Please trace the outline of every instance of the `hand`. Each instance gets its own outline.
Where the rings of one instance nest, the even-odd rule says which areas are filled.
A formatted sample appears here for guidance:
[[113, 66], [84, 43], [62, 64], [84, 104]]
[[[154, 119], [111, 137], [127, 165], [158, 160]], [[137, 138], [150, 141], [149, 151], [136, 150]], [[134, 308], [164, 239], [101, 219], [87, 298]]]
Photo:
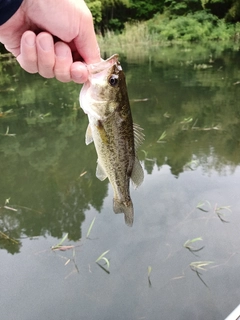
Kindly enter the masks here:
[[[59, 81], [66, 82], [73, 80], [74, 82], [81, 83], [87, 82], [88, 74], [86, 66], [80, 60], [88, 64], [100, 62], [100, 53], [94, 30], [92, 15], [83, 0], [24, 0], [17, 12], [5, 23], [0, 28], [0, 40], [5, 46], [8, 51], [12, 52], [23, 69], [31, 73], [38, 73], [46, 78], [51, 78], [56, 77]], [[56, 37], [59, 41], [53, 42]]]

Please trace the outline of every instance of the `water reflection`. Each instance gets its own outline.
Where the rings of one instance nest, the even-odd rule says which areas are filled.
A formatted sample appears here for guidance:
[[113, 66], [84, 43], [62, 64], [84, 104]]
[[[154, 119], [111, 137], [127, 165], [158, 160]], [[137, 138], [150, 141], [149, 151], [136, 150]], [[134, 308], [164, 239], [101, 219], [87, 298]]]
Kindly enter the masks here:
[[[81, 238], [81, 225], [85, 218], [85, 211], [91, 207], [101, 212], [104, 200], [107, 196], [108, 182], [101, 182], [95, 177], [96, 155], [93, 146], [86, 147], [84, 141], [85, 130], [87, 126], [87, 118], [79, 108], [78, 97], [80, 87], [74, 84], [61, 84], [53, 80], [46, 81], [40, 77], [26, 74], [7, 56], [2, 62], [0, 70], [1, 95], [0, 106], [0, 168], [1, 172], [0, 191], [0, 232], [12, 239], [19, 239], [18, 244], [8, 239], [1, 239], [0, 246], [13, 254], [20, 251], [22, 237], [32, 237], [49, 234], [60, 239], [67, 232], [70, 239], [77, 240]], [[168, 165], [173, 176], [177, 178], [184, 171], [200, 169], [209, 176], [213, 170], [222, 175], [233, 174], [240, 161], [240, 151], [239, 101], [240, 97], [239, 84], [240, 77], [239, 52], [230, 50], [215, 52], [211, 49], [202, 52], [181, 49], [182, 56], [177, 55], [178, 49], [165, 50], [153, 52], [151, 59], [144, 57], [140, 63], [127, 63], [124, 58], [122, 64], [126, 73], [134, 121], [144, 128], [146, 139], [139, 151], [139, 157], [148, 175], [153, 174], [154, 168], [161, 169], [164, 165]], [[11, 209], [4, 207], [8, 198]]]
[[[6, 198], [10, 198], [11, 207], [17, 209], [17, 215], [10, 212], [18, 222], [13, 227], [5, 224], [3, 231], [8, 230], [12, 237], [19, 239], [23, 235], [30, 237], [43, 235], [47, 232], [56, 237], [61, 237], [64, 232], [68, 232], [71, 239], [78, 240], [81, 236], [81, 224], [84, 219], [84, 212], [90, 205], [100, 211], [103, 200], [106, 195], [107, 187], [105, 183], [101, 184], [95, 180], [94, 172], [95, 162], [93, 154], [94, 150], [86, 150], [83, 139], [84, 134], [83, 127], [77, 111], [72, 111], [71, 116], [66, 115], [58, 119], [45, 122], [45, 118], [39, 120], [33, 125], [20, 126], [18, 121], [14, 122], [9, 120], [9, 127], [17, 135], [13, 137], [3, 136], [1, 142], [1, 159], [0, 163], [1, 169], [1, 203], [4, 204]], [[3, 218], [7, 209], [3, 210]]]

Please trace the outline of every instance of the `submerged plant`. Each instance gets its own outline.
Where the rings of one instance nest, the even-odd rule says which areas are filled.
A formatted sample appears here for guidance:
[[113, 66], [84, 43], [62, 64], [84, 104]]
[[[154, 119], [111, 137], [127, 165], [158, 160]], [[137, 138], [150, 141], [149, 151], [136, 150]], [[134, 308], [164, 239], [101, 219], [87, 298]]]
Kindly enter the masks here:
[[191, 262], [190, 264], [190, 268], [194, 271], [198, 271], [203, 270], [201, 271], [206, 271], [206, 268], [205, 267], [213, 263], [213, 261], [194, 261], [196, 262]]
[[[3, 207], [4, 209], [11, 210], [17, 212], [17, 209], [14, 208], [9, 206], [8, 203], [9, 205], [10, 199], [11, 198], [9, 198], [5, 200], [5, 203]], [[2, 208], [1, 206], [0, 209]]]
[[201, 241], [203, 240], [202, 237], [197, 237], [199, 238], [196, 238], [189, 240], [186, 241], [183, 246], [191, 252], [193, 252], [191, 253], [197, 252], [203, 249], [205, 247], [203, 246], [199, 248], [194, 247], [193, 244], [197, 242], [197, 241]]
[[148, 266], [148, 280], [149, 286], [150, 288], [152, 284], [151, 283], [150, 276], [152, 271], [152, 267], [150, 266]]
[[4, 232], [0, 231], [0, 239], [8, 240], [13, 243], [15, 244], [19, 244], [19, 241], [10, 237], [6, 234]]
[[202, 275], [200, 271], [206, 271], [206, 267], [213, 263], [213, 261], [194, 261], [196, 262], [191, 262], [189, 266], [190, 266], [191, 270], [195, 272], [203, 284], [207, 287], [208, 287], [204, 280], [202, 279]]
[[90, 225], [87, 233], [86, 238], [89, 238], [90, 233], [94, 224], [96, 217], [94, 217]]
[[[213, 209], [214, 214], [216, 214], [219, 219], [223, 222], [228, 223], [229, 221], [224, 218], [224, 216], [226, 213], [226, 211], [231, 212], [232, 212], [231, 207], [229, 206], [218, 206], [217, 203], [216, 203]], [[212, 206], [210, 202], [206, 200], [204, 201], [202, 201], [197, 204], [196, 208], [204, 212], [207, 212], [212, 211]]]
[[188, 130], [189, 128], [188, 124], [190, 124], [193, 120], [193, 118], [191, 117], [186, 117], [188, 118], [184, 118], [180, 123], [182, 126], [182, 130]]
[[164, 139], [167, 135], [166, 131], [164, 131], [158, 139], [157, 141], [158, 143], [162, 143], [165, 142]]
[[186, 118], [185, 118], [179, 123], [184, 124], [185, 124], [189, 123], [193, 121], [193, 118], [192, 117], [188, 117]]
[[210, 202], [206, 200], [207, 201], [203, 201], [202, 203], [202, 201], [197, 204], [196, 208], [204, 212], [208, 212], [210, 210], [205, 209], [206, 204], [210, 209], [211, 207], [211, 206]]
[[73, 245], [65, 246], [62, 245], [64, 241], [68, 238], [68, 233], [66, 234], [65, 235], [57, 245], [51, 247], [52, 250], [56, 250], [65, 251], [69, 249], [73, 249], [74, 247]]
[[105, 261], [108, 268], [110, 267], [110, 263], [109, 260], [104, 256], [111, 250], [108, 250], [103, 253], [97, 258], [95, 262], [97, 263], [101, 260], [104, 260]]
[[[110, 274], [109, 270], [108, 270], [110, 266], [110, 262], [109, 262], [108, 258], [105, 257], [105, 255], [111, 250], [108, 250], [104, 252], [96, 259], [95, 263], [96, 261], [97, 265], [107, 273]], [[104, 265], [103, 265], [99, 263], [101, 260], [105, 261], [105, 264], [105, 265]], [[106, 264], [107, 268], [105, 268], [105, 267]]]
[[144, 153], [145, 159], [147, 157], [148, 153], [148, 152], [142, 149], [141, 151]]
[[14, 137], [17, 135], [15, 134], [10, 134], [9, 131], [9, 126], [8, 126], [6, 131], [5, 134], [0, 134], [3, 136]]
[[[226, 210], [230, 212], [231, 212], [230, 206], [224, 206], [218, 207], [217, 204], [215, 204], [214, 211], [217, 215], [219, 219], [223, 222], [227, 223], [230, 222], [224, 219], [224, 215], [226, 211]], [[225, 212], [222, 211], [224, 210]]]

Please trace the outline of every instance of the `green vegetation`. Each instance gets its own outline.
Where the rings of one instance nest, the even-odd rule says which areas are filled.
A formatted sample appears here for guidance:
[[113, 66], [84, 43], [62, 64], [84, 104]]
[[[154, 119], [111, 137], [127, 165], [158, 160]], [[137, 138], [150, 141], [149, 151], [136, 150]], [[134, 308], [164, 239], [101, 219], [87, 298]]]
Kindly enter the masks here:
[[197, 14], [205, 20], [205, 15], [209, 15], [210, 19], [214, 19], [216, 24], [217, 19], [222, 19], [227, 22], [234, 23], [240, 21], [240, 4], [238, 0], [177, 0], [179, 1], [171, 0], [151, 0], [147, 1], [137, 0], [87, 0], [87, 3], [93, 15], [96, 30], [103, 33], [107, 30], [122, 31], [125, 22], [144, 21], [151, 19], [156, 15], [160, 14], [163, 16], [173, 20], [178, 17], [182, 17], [191, 14]]
[[152, 19], [144, 22], [125, 23], [125, 28], [121, 34], [117, 35], [113, 32], [106, 32], [104, 37], [100, 36], [98, 37], [101, 49], [108, 47], [117, 46], [127, 47], [130, 44], [139, 45], [150, 44], [162, 44], [170, 42], [173, 43], [177, 43], [191, 41], [205, 42], [214, 40], [217, 41], [239, 40], [240, 36], [240, 23], [238, 22], [234, 24], [226, 23], [223, 19], [219, 19], [215, 16], [204, 11], [194, 13], [190, 13], [186, 15], [173, 18], [159, 14], [155, 15]]
[[[230, 40], [239, 41], [240, 37], [240, 0], [151, 0], [147, 1], [139, 0], [86, 0], [88, 6], [92, 13], [95, 27], [101, 49], [131, 45], [142, 44], [162, 44], [172, 42], [185, 42]], [[2, 45], [0, 45], [0, 51], [4, 50]]]
[[193, 13], [189, 13], [185, 15], [181, 16], [177, 16], [172, 19], [168, 16], [157, 15], [149, 21], [147, 25], [149, 33], [155, 38], [157, 38], [161, 41], [175, 41], [179, 40], [188, 41], [194, 41], [217, 40], [227, 40], [234, 37], [236, 32], [240, 31], [239, 24], [233, 25], [228, 24], [221, 20], [220, 20], [215, 16], [203, 10]]
[[95, 29], [99, 36], [100, 46], [104, 48], [110, 45], [115, 45], [115, 41], [122, 44], [151, 42], [158, 43], [168, 42], [191, 41], [226, 40], [232, 39], [239, 40], [240, 36], [240, 4], [238, 0], [182, 0], [178, 1], [170, 0], [153, 0], [145, 2], [140, 0], [98, 1], [87, 0], [88, 4], [93, 13], [95, 24]]

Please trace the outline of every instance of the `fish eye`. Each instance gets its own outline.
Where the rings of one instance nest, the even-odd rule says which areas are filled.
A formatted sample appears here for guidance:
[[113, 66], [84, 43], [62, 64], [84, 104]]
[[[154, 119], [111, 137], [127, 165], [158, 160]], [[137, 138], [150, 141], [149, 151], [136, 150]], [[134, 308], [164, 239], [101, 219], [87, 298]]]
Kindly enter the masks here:
[[117, 85], [118, 83], [118, 76], [116, 75], [111, 75], [108, 80], [109, 84], [113, 87]]

